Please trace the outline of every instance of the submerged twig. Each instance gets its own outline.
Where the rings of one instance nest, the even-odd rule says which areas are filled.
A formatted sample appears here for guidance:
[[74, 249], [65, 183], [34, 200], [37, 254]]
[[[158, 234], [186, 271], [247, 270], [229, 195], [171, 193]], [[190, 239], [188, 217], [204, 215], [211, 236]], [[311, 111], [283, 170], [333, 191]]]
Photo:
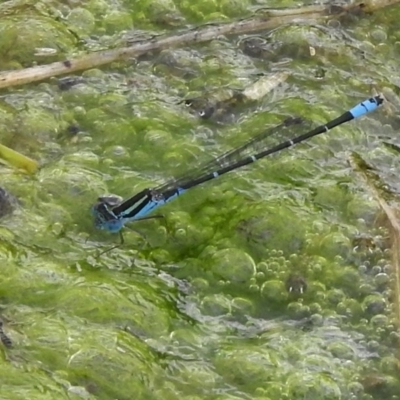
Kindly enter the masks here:
[[284, 71], [282, 72], [278, 72], [270, 76], [263, 77], [258, 80], [251, 85], [245, 88], [242, 93], [245, 98], [249, 100], [258, 100], [264, 97], [268, 93], [269, 93], [273, 90], [290, 76], [289, 72]]
[[158, 51], [169, 48], [210, 41], [221, 35], [235, 35], [276, 28], [276, 27], [295, 22], [297, 17], [306, 18], [313, 21], [340, 17], [343, 14], [360, 11], [365, 12], [372, 12], [385, 7], [400, 3], [400, 0], [382, 0], [378, 2], [360, 2], [356, 4], [340, 7], [313, 6], [296, 9], [284, 9], [280, 10], [260, 9], [256, 12], [257, 17], [225, 24], [209, 24], [205, 26], [169, 36], [154, 37], [145, 41], [135, 42], [132, 46], [98, 52], [78, 58], [50, 64], [28, 68], [23, 70], [7, 72], [0, 75], [0, 88], [15, 86], [43, 80], [50, 77], [85, 70], [107, 64], [129, 57], [136, 57], [151, 51]]
[[[392, 261], [392, 265], [394, 276], [394, 294], [395, 296], [393, 300], [396, 320], [399, 328], [400, 324], [400, 210], [398, 206], [390, 204], [385, 197], [388, 197], [389, 193], [384, 193], [383, 190], [386, 186], [381, 180], [378, 174], [373, 171], [368, 165], [359, 155], [354, 153], [350, 158], [350, 162], [354, 170], [361, 174], [365, 181], [368, 188], [376, 200], [387, 219], [389, 226], [390, 239], [391, 243]], [[390, 193], [390, 197], [393, 197], [393, 202], [400, 203], [400, 198], [396, 198], [395, 193]]]

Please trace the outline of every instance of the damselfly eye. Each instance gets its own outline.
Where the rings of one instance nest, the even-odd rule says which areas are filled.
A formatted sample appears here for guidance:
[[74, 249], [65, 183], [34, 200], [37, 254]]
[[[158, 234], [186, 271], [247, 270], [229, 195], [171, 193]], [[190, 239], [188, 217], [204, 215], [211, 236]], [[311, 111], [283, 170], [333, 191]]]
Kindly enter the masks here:
[[123, 200], [124, 199], [120, 196], [114, 195], [110, 194], [112, 195], [107, 195], [98, 197], [98, 202], [105, 204], [111, 207], [114, 207], [120, 204]]

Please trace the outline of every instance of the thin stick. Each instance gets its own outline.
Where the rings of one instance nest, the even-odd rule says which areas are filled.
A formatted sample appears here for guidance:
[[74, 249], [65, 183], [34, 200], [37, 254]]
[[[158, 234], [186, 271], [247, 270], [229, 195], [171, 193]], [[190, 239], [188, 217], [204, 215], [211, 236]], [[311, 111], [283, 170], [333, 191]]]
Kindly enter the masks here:
[[257, 11], [258, 17], [226, 24], [214, 25], [209, 25], [169, 36], [154, 37], [147, 41], [135, 42], [132, 46], [98, 52], [86, 55], [80, 58], [57, 62], [51, 64], [33, 67], [22, 70], [7, 72], [0, 74], [0, 89], [40, 81], [55, 76], [84, 70], [108, 64], [125, 58], [136, 57], [151, 51], [158, 51], [169, 48], [210, 41], [221, 35], [235, 35], [276, 28], [276, 27], [295, 22], [297, 18], [308, 19], [313, 21], [318, 20], [337, 18], [342, 14], [359, 10], [370, 12], [400, 3], [400, 0], [382, 0], [368, 5], [367, 1], [339, 8], [340, 13], [332, 8], [321, 6], [304, 7], [297, 9], [285, 9], [281, 10], [261, 9]]
[[[350, 163], [354, 170], [356, 170], [363, 178], [366, 183], [369, 190], [379, 205], [381, 209], [386, 216], [390, 229], [390, 233], [392, 256], [392, 264], [394, 279], [394, 299], [393, 299], [395, 315], [397, 320], [398, 328], [400, 327], [400, 237], [399, 208], [395, 206], [393, 200], [390, 205], [381, 193], [377, 186], [370, 177], [369, 175], [373, 175], [374, 179], [380, 182], [383, 186], [384, 182], [381, 182], [379, 175], [371, 171], [367, 171], [361, 166], [358, 160], [359, 156], [353, 154], [350, 159]], [[396, 198], [394, 200], [398, 203], [400, 199]]]

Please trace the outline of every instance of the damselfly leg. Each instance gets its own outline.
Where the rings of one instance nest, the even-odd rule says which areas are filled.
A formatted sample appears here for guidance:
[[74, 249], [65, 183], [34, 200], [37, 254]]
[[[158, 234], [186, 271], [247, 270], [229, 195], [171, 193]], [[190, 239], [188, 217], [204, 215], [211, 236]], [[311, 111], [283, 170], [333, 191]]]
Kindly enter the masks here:
[[[118, 231], [120, 239], [120, 243], [117, 244], [99, 253], [97, 257], [99, 257], [104, 254], [115, 249], [123, 246], [125, 242], [122, 230]], [[147, 237], [141, 233], [134, 229], [130, 227], [125, 225], [125, 228], [130, 230], [134, 232], [140, 236], [143, 240], [143, 244], [139, 247], [139, 250], [142, 250], [148, 242]], [[166, 217], [163, 215], [156, 215], [152, 216], [148, 216], [135, 220], [138, 221], [153, 219], [157, 219], [164, 218]]]

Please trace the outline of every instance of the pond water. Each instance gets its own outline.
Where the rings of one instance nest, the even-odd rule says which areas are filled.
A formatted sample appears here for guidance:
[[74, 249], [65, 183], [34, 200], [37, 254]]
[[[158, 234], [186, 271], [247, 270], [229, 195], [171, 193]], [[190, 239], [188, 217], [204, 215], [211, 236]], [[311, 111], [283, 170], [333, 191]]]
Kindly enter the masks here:
[[[40, 161], [41, 169], [33, 176], [3, 165], [1, 183], [15, 209], [11, 214], [6, 207], [0, 226], [0, 302], [3, 334], [12, 339], [0, 348], [0, 399], [137, 399], [156, 400], [313, 399], [400, 399], [399, 363], [396, 357], [399, 337], [391, 306], [393, 299], [390, 242], [379, 208], [359, 173], [348, 163], [353, 151], [373, 166], [394, 191], [398, 191], [399, 156], [384, 143], [398, 144], [396, 105], [400, 59], [398, 53], [400, 5], [371, 13], [349, 13], [328, 20], [302, 17], [272, 30], [238, 36], [220, 36], [207, 43], [184, 46], [29, 85], [8, 88], [0, 93], [1, 143]], [[260, 7], [295, 7], [297, 2], [214, 0], [183, 1], [161, 0], [116, 1], [93, 0], [87, 1], [0, 1], [0, 69], [4, 71], [44, 64], [114, 47], [151, 35], [174, 32], [212, 22], [220, 23], [250, 16]], [[293, 115], [308, 119], [304, 127], [322, 125], [379, 91], [390, 95], [392, 104], [316, 138], [193, 189], [156, 211], [164, 217], [137, 222], [124, 229], [124, 245], [100, 254], [120, 242], [118, 235], [95, 229], [90, 209], [100, 195], [114, 193], [126, 198], [185, 172], [193, 173], [199, 165]], [[257, 81], [279, 72], [287, 76], [268, 93], [251, 100], [242, 93]]]

